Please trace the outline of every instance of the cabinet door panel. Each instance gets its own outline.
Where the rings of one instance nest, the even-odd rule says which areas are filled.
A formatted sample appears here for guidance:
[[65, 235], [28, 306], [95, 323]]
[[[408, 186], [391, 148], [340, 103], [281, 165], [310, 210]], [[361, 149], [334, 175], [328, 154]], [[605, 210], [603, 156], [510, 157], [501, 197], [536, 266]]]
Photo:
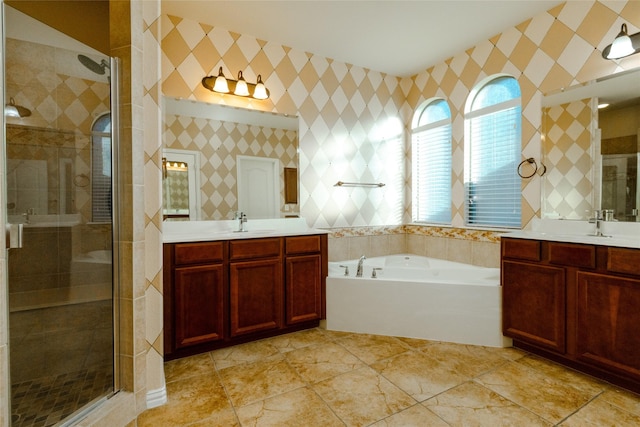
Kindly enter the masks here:
[[577, 343], [578, 357], [585, 361], [604, 367], [640, 380], [640, 280], [627, 279], [596, 274], [578, 272], [578, 338]]
[[224, 254], [224, 246], [223, 242], [200, 242], [198, 243], [185, 243], [175, 244], [175, 263], [179, 265], [213, 263], [217, 261], [222, 261]]
[[503, 257], [508, 258], [525, 260], [536, 261], [541, 261], [541, 241], [519, 239], [503, 238], [501, 241], [501, 248]]
[[272, 259], [230, 263], [230, 312], [231, 336], [236, 336], [254, 332], [280, 328], [282, 326], [283, 310], [282, 302], [283, 298], [282, 266], [281, 259]]
[[306, 321], [320, 319], [322, 313], [321, 300], [321, 255], [309, 255], [307, 256], [288, 257], [286, 261], [286, 320], [287, 324], [293, 324]]
[[182, 348], [197, 344], [219, 340], [224, 338], [224, 270], [222, 264], [212, 265], [176, 268], [175, 273], [175, 348]]
[[305, 236], [287, 237], [285, 241], [285, 251], [287, 255], [293, 254], [316, 253], [321, 252], [321, 237], [318, 235], [313, 235], [311, 236]]
[[507, 336], [562, 353], [566, 351], [566, 290], [564, 269], [555, 267], [508, 261], [503, 261], [502, 265], [503, 303], [503, 334]]

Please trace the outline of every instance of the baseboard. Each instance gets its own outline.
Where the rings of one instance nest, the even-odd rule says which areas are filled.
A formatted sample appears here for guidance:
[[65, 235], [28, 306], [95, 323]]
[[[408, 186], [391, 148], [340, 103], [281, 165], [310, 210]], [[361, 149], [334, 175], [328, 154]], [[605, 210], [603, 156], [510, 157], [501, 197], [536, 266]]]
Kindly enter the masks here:
[[147, 409], [149, 409], [164, 405], [167, 401], [167, 395], [166, 386], [164, 386], [160, 389], [152, 390], [147, 392], [146, 399]]

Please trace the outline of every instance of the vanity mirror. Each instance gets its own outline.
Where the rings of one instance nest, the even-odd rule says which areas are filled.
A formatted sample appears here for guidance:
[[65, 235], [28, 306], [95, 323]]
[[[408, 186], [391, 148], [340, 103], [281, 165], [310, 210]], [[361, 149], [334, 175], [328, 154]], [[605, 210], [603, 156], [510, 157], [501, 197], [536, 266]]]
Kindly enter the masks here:
[[[236, 211], [243, 211], [249, 219], [297, 216], [298, 212], [297, 198], [285, 197], [285, 178], [287, 182], [286, 190], [290, 190], [292, 177], [296, 180], [294, 187], [297, 191], [298, 149], [298, 119], [295, 117], [206, 103], [165, 97], [163, 101], [164, 115], [163, 139], [164, 143], [163, 157], [172, 163], [177, 152], [197, 154], [199, 164], [194, 172], [199, 180], [199, 186], [190, 185], [188, 200], [196, 204], [190, 211], [195, 209], [197, 213], [184, 214], [185, 206], [175, 207], [165, 206], [165, 219], [231, 220]], [[165, 180], [177, 177], [186, 178], [185, 174], [164, 174], [164, 200], [178, 200], [167, 193], [167, 189], [173, 186]], [[171, 209], [181, 209], [171, 216]], [[194, 169], [189, 165], [186, 170]], [[297, 171], [292, 175], [291, 170]]]
[[546, 95], [542, 98], [542, 158], [547, 170], [542, 181], [542, 218], [588, 219], [595, 209], [614, 209], [614, 219], [621, 221], [639, 221], [640, 191], [638, 168], [640, 161], [640, 68], [613, 75]]

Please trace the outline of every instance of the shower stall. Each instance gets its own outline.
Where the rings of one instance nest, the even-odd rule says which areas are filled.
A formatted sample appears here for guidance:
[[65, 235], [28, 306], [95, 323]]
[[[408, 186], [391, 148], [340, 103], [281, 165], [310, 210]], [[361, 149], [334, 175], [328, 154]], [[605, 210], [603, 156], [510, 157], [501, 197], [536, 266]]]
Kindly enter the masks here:
[[113, 247], [118, 214], [114, 207], [114, 151], [117, 145], [111, 123], [116, 63], [101, 53], [4, 4], [4, 33], [3, 46], [5, 114], [3, 134], [5, 166], [3, 207], [9, 233], [7, 258], [8, 312], [11, 425], [15, 427], [64, 425], [72, 422], [117, 391], [115, 325], [117, 314], [114, 293], [115, 287]]

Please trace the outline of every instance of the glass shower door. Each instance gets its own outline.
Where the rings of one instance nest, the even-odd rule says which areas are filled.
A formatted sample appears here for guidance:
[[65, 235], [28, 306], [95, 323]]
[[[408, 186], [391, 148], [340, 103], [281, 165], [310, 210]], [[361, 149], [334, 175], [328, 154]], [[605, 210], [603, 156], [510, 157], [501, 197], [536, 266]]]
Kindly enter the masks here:
[[[111, 115], [110, 64], [106, 56], [5, 5], [4, 10], [5, 36], [5, 103], [17, 107], [5, 112], [6, 210], [13, 246], [8, 251], [9, 336], [12, 426], [47, 426], [66, 422], [114, 392], [114, 319], [112, 251], [113, 233], [111, 159]], [[46, 40], [37, 40], [36, 34], [47, 34]]]

